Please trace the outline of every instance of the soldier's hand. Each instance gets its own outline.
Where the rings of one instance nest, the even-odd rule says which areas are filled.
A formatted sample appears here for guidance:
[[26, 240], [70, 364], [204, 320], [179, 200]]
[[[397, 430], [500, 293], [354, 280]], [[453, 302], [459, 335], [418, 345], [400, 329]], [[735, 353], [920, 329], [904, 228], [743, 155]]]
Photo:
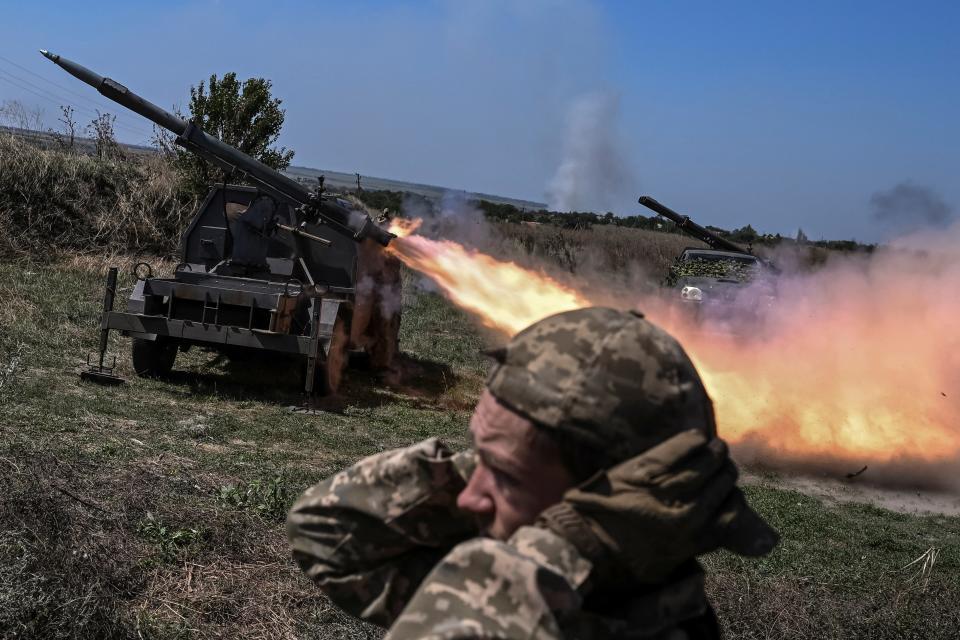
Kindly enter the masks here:
[[767, 553], [775, 546], [779, 536], [746, 503], [742, 494], [736, 486], [737, 470], [729, 458], [725, 442], [697, 430], [690, 430], [677, 435], [643, 453], [593, 477], [578, 487], [567, 492], [561, 502], [545, 510], [537, 523], [568, 539], [594, 566], [594, 582], [616, 581], [628, 578], [645, 582], [659, 582], [689, 558], [723, 546], [741, 555], [755, 556]]

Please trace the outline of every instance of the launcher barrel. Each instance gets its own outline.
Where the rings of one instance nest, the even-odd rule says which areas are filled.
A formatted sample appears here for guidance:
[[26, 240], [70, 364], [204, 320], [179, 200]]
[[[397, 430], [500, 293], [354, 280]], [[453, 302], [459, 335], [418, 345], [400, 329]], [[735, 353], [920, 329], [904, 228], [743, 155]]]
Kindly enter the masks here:
[[166, 111], [136, 94], [123, 85], [109, 78], [101, 76], [83, 66], [61, 56], [41, 49], [44, 56], [78, 79], [90, 85], [107, 98], [135, 112], [174, 134], [179, 145], [227, 171], [240, 171], [257, 183], [260, 188], [279, 199], [314, 212], [327, 222], [340, 226], [358, 241], [370, 237], [385, 247], [394, 236], [377, 226], [367, 215], [360, 215], [330, 201], [324, 200], [302, 185], [272, 168], [208, 134], [194, 124]]
[[682, 215], [667, 207], [651, 197], [642, 195], [637, 202], [675, 223], [678, 227], [689, 235], [705, 243], [713, 249], [744, 253], [750, 253], [735, 244], [713, 233], [701, 226], [691, 221], [688, 216]]

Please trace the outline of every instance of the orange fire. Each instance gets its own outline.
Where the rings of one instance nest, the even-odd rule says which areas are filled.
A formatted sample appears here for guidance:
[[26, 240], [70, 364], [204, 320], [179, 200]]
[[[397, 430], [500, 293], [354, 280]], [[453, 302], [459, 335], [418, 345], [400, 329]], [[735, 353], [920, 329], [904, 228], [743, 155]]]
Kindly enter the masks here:
[[[812, 274], [783, 279], [777, 301], [764, 323], [762, 335], [748, 338], [707, 331], [678, 312], [679, 300], [656, 298], [625, 300], [623, 305], [637, 307], [680, 339], [696, 363], [715, 404], [720, 433], [743, 458], [756, 452], [767, 464], [829, 461], [853, 465], [874, 464], [904, 469], [903, 464], [947, 463], [955, 473], [960, 465], [960, 334], [955, 327], [960, 314], [960, 299], [952, 293], [960, 279], [960, 255], [953, 249], [934, 258], [929, 254], [894, 249], [880, 252], [868, 261], [843, 261]], [[590, 298], [611, 297], [601, 286], [590, 288], [590, 296], [560, 284], [545, 274], [501, 261], [448, 240], [434, 240], [413, 234], [419, 223], [396, 222], [392, 230], [400, 236], [389, 249], [409, 266], [433, 279], [454, 303], [476, 315], [482, 324], [510, 335], [547, 315], [592, 304]]]
[[436, 240], [412, 234], [420, 225], [420, 220], [409, 221], [395, 220], [389, 230], [399, 236], [390, 243], [388, 249], [408, 266], [430, 277], [456, 305], [476, 315], [484, 326], [512, 335], [536, 321], [549, 315], [590, 305], [588, 299], [544, 274], [529, 270], [510, 262], [503, 262], [448, 240]]
[[[397, 218], [391, 221], [389, 231], [399, 238], [405, 238], [416, 232], [422, 225], [422, 219], [418, 218], [409, 220]], [[391, 249], [396, 249], [398, 245], [405, 244], [394, 241], [390, 246]]]
[[960, 277], [960, 256], [943, 254], [938, 257], [895, 249], [883, 250], [868, 260], [839, 262], [811, 275], [792, 277], [782, 282], [777, 303], [768, 316], [762, 337], [747, 341], [695, 331], [689, 326], [670, 327], [690, 351], [713, 398], [722, 435], [732, 442], [753, 445], [759, 454], [796, 461], [825, 460], [889, 464], [916, 462], [960, 463], [960, 393], [960, 340], [954, 327], [960, 314], [960, 301], [946, 293]]

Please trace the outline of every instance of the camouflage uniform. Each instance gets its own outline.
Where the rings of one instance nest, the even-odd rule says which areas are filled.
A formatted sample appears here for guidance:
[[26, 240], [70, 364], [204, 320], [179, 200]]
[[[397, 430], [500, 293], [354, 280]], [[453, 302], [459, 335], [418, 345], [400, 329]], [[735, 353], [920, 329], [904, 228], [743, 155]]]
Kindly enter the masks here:
[[[721, 546], [749, 556], [767, 552], [776, 537], [747, 506], [733, 484], [736, 477], [723, 445], [716, 439], [711, 404], [690, 361], [672, 338], [638, 316], [608, 309], [586, 309], [553, 316], [519, 333], [496, 357], [487, 386], [499, 401], [560, 437], [564, 450], [584, 452], [601, 470], [546, 511], [534, 525], [519, 528], [507, 542], [479, 537], [476, 521], [456, 508], [456, 499], [473, 470], [472, 452], [453, 454], [436, 439], [369, 457], [309, 489], [291, 509], [288, 530], [296, 561], [334, 602], [352, 614], [390, 628], [387, 638], [537, 638], [718, 638], [717, 625], [704, 593], [702, 572], [694, 556]], [[707, 505], [700, 495], [715, 495]]]
[[306, 574], [320, 585], [333, 601], [350, 613], [383, 626], [392, 624], [425, 576], [457, 544], [477, 535], [475, 521], [455, 508], [456, 499], [473, 467], [472, 456], [468, 454], [453, 455], [436, 438], [409, 447], [372, 456], [308, 489], [293, 507], [288, 518], [288, 530], [294, 557]]
[[708, 610], [702, 587], [703, 574], [694, 568], [671, 585], [645, 592], [619, 603], [615, 612], [607, 616], [583, 611], [582, 591], [592, 567], [571, 544], [553, 532], [539, 527], [522, 527], [506, 543], [479, 537], [475, 521], [456, 509], [455, 501], [474, 465], [470, 451], [453, 455], [435, 438], [405, 448], [374, 455], [308, 489], [291, 510], [288, 527], [295, 560], [338, 606], [359, 617], [391, 629], [388, 638], [507, 638], [654, 637], [675, 619], [694, 618]]

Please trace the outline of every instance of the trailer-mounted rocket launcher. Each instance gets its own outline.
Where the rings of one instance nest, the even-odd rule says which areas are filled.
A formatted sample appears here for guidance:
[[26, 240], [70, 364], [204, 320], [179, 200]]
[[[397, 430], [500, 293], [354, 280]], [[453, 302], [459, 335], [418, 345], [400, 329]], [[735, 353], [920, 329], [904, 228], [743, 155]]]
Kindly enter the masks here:
[[[176, 144], [225, 170], [227, 176], [244, 178], [255, 186], [215, 183], [181, 238], [181, 260], [171, 278], [154, 277], [149, 265], [140, 264], [135, 271], [137, 280], [124, 312], [112, 310], [118, 275], [113, 268], [107, 278], [98, 355], [91, 354], [84, 378], [105, 382], [117, 382], [112, 365], [105, 365], [109, 330], [132, 336], [132, 358], [134, 371], [141, 376], [165, 375], [172, 367], [178, 350], [199, 346], [232, 354], [261, 350], [305, 358], [305, 392], [335, 392], [350, 352], [396, 353], [398, 323], [383, 319], [382, 330], [370, 332], [370, 308], [377, 306], [367, 290], [378, 292], [385, 287], [398, 287], [399, 279], [384, 275], [382, 249], [394, 236], [348, 202], [324, 193], [322, 177], [318, 189], [311, 189], [203, 131], [200, 127], [151, 103], [119, 83], [47, 50], [40, 50], [45, 57], [112, 100], [176, 135]], [[386, 278], [383, 286], [356, 288], [361, 279], [377, 279], [378, 274]], [[365, 327], [353, 322], [354, 317], [367, 318]]]
[[319, 218], [330, 224], [338, 225], [349, 231], [358, 241], [369, 236], [386, 247], [393, 235], [377, 226], [369, 217], [359, 216], [324, 198], [322, 192], [313, 192], [303, 185], [205, 132], [194, 124], [166, 111], [136, 94], [123, 85], [109, 78], [101, 76], [77, 63], [45, 50], [39, 50], [43, 55], [75, 77], [97, 89], [104, 96], [135, 112], [177, 136], [176, 143], [228, 172], [238, 172], [245, 175], [262, 190], [276, 198], [299, 208], [301, 215], [308, 219]]

